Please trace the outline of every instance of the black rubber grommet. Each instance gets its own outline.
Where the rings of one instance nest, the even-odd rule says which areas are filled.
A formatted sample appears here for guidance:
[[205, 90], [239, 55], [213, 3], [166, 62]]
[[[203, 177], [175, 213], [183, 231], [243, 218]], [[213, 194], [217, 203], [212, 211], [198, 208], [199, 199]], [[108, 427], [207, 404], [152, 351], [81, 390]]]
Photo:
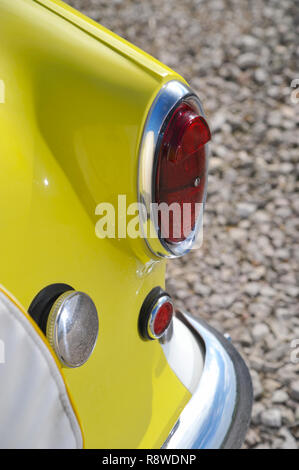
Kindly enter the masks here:
[[147, 296], [144, 301], [141, 307], [138, 322], [138, 327], [139, 333], [142, 339], [149, 340], [155, 340], [148, 335], [148, 328], [147, 328], [150, 315], [154, 306], [160, 297], [165, 295], [169, 295], [159, 286], [152, 289]]
[[54, 303], [60, 295], [70, 290], [74, 290], [74, 288], [67, 284], [61, 283], [55, 283], [47, 286], [40, 291], [35, 297], [31, 303], [29, 307], [28, 312], [34, 320], [45, 335], [46, 335], [46, 331], [47, 321], [50, 311]]

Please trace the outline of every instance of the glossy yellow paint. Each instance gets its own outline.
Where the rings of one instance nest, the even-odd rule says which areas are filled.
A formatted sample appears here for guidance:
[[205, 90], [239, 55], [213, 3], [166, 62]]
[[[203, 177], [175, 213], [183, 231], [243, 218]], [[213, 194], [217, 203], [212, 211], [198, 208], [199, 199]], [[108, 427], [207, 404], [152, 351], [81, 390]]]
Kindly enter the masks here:
[[190, 396], [168, 365], [158, 342], [144, 342], [139, 338], [137, 327], [139, 309], [147, 293], [155, 286], [164, 284], [164, 262], [153, 260], [147, 252], [143, 240], [119, 239], [100, 239], [95, 236], [96, 207], [101, 201], [116, 203], [118, 194], [126, 195], [128, 204], [136, 201], [138, 150], [143, 127], [149, 107], [164, 82], [180, 77], [154, 59], [60, 2], [25, 0], [0, 0], [0, 124], [1, 128], [0, 151], [0, 281], [26, 308], [40, 288], [54, 282], [65, 282], [89, 294], [98, 308], [100, 319], [100, 334], [95, 350], [87, 364], [75, 370], [64, 369], [64, 374], [78, 411], [84, 432], [86, 447], [109, 448], [160, 447]]

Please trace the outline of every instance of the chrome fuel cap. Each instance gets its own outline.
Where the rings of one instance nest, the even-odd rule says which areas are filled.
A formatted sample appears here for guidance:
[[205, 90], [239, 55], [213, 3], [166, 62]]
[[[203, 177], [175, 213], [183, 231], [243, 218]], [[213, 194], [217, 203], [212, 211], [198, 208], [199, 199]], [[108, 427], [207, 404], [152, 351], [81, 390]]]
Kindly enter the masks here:
[[73, 290], [69, 290], [60, 295], [52, 305], [47, 321], [46, 330], [46, 336], [62, 365], [71, 368], [79, 367], [87, 361], [91, 354], [95, 346], [98, 334], [98, 316], [96, 308], [92, 300], [87, 294]]

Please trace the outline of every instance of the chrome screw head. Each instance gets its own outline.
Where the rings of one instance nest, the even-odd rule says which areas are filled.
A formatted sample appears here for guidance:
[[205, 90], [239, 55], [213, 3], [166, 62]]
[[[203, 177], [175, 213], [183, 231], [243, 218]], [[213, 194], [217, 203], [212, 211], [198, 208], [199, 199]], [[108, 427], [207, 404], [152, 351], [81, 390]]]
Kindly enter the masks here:
[[194, 181], [194, 187], [198, 187], [200, 183], [200, 177], [196, 177], [196, 179]]

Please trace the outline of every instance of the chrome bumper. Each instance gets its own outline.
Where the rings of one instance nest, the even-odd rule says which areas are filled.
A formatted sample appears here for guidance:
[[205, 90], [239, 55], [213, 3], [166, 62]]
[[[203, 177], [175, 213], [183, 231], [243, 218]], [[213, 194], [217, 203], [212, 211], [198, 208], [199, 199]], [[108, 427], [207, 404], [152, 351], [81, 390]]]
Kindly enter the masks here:
[[[241, 448], [250, 420], [253, 396], [251, 380], [248, 369], [243, 360], [231, 343], [222, 335], [203, 321], [196, 318], [186, 312], [179, 312], [176, 316], [173, 329], [167, 335], [162, 346], [172, 368], [181, 380], [189, 383], [192, 397], [182, 412], [176, 424], [162, 447], [166, 449], [206, 449], [229, 448]], [[192, 355], [197, 354], [202, 356], [202, 369], [197, 373], [187, 369], [196, 364], [200, 364], [200, 360], [194, 360], [185, 356], [183, 360], [183, 367], [174, 347], [178, 340], [183, 328], [188, 329], [195, 341], [194, 342], [198, 347], [197, 353], [193, 350]], [[185, 349], [190, 350], [185, 338]], [[193, 382], [196, 377], [197, 383]]]

